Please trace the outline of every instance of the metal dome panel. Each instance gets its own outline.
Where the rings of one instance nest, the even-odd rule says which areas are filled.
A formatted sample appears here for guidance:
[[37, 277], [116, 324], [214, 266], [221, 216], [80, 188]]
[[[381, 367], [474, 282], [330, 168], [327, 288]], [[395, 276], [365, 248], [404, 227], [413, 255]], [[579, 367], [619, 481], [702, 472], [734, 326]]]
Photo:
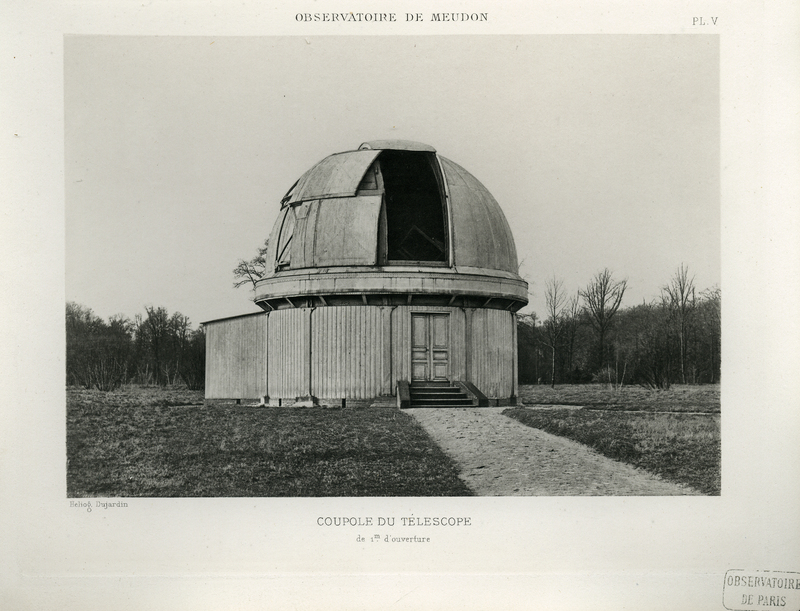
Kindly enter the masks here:
[[317, 204], [316, 227], [325, 229], [315, 233], [311, 265], [318, 267], [353, 265], [373, 266], [377, 264], [377, 247], [378, 225], [381, 206], [381, 195], [322, 200]]
[[360, 150], [331, 155], [315, 165], [301, 177], [284, 198], [282, 205], [290, 205], [300, 202], [315, 199], [341, 197], [351, 197], [355, 195], [361, 180], [369, 167], [380, 153], [380, 150]]
[[510, 227], [498, 203], [486, 188], [469, 172], [457, 164], [440, 156], [449, 191], [454, 249], [454, 265], [507, 271], [517, 275], [518, 267], [516, 250]]
[[317, 218], [320, 209], [319, 204], [320, 200], [310, 200], [302, 203], [294, 207], [296, 219], [295, 233], [292, 246], [292, 268], [299, 268], [314, 266], [314, 250], [316, 234]]

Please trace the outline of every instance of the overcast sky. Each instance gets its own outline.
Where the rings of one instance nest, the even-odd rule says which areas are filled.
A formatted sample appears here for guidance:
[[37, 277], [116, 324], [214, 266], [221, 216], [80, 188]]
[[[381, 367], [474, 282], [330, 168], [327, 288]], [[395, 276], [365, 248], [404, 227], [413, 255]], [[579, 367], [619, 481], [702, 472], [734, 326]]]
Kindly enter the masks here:
[[719, 118], [719, 59], [716, 35], [593, 35], [589, 36], [502, 36], [205, 38], [183, 37], [69, 37], [65, 38], [66, 298], [86, 305], [105, 318], [117, 312], [132, 316], [151, 304], [187, 314], [193, 323], [257, 310], [247, 289], [232, 289], [232, 270], [239, 258], [250, 258], [270, 232], [283, 194], [305, 170], [330, 153], [357, 148], [362, 141], [393, 138], [424, 141], [474, 174], [497, 198], [513, 230], [523, 277], [531, 284], [531, 308], [544, 315], [544, 282], [555, 274], [570, 293], [579, 290], [604, 266], [629, 282], [625, 306], [653, 299], [682, 262], [688, 266], [700, 290], [720, 283]]

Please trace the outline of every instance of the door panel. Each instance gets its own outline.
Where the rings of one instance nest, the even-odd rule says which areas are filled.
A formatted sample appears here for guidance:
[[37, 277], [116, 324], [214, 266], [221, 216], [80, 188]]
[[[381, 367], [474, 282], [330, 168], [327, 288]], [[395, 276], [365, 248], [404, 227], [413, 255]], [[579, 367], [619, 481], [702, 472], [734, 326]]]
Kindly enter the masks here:
[[412, 381], [425, 381], [429, 379], [427, 374], [428, 368], [426, 363], [414, 362], [412, 368]]
[[433, 334], [432, 338], [434, 348], [447, 348], [448, 342], [448, 323], [449, 315], [431, 315], [430, 317], [432, 322]]
[[412, 381], [444, 381], [449, 379], [449, 314], [412, 314]]
[[427, 327], [427, 322], [428, 316], [424, 315], [412, 314], [412, 325], [413, 347], [427, 348], [427, 338], [428, 334]]
[[412, 321], [412, 381], [424, 381], [430, 379], [430, 353], [428, 341], [429, 334], [428, 323], [428, 315], [422, 315], [412, 314], [411, 323]]
[[432, 372], [432, 380], [448, 380], [449, 350], [449, 315], [431, 315], [430, 319], [431, 327]]

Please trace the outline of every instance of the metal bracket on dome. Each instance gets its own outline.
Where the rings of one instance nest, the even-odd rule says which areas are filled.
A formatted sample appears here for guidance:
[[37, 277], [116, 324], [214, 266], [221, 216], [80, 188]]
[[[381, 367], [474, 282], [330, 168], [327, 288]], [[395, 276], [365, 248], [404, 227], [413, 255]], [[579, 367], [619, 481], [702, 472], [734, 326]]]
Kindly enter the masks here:
[[281, 209], [288, 203], [292, 196], [300, 180], [299, 178], [291, 187], [283, 197], [280, 203]]

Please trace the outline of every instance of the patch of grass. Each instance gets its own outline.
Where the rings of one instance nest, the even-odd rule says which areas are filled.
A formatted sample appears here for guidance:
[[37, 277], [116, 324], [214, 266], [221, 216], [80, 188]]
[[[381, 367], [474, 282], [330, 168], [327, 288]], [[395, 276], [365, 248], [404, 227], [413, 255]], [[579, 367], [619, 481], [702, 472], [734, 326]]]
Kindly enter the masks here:
[[625, 411], [619, 412], [603, 412], [590, 410], [558, 409], [537, 410], [515, 408], [504, 410], [504, 414], [526, 425], [585, 444], [607, 457], [627, 463], [659, 475], [664, 479], [688, 485], [705, 494], [720, 495], [720, 466], [721, 456], [719, 415], [663, 414]]
[[668, 390], [651, 390], [636, 386], [625, 386], [616, 390], [604, 384], [574, 385], [556, 385], [554, 389], [546, 385], [524, 385], [519, 387], [519, 399], [526, 405], [571, 405], [619, 411], [670, 411], [716, 413], [720, 413], [720, 385], [674, 385]]
[[309, 409], [203, 406], [202, 392], [179, 389], [125, 387], [109, 393], [69, 388], [67, 394], [67, 492], [69, 497], [226, 497], [341, 496], [438, 496], [471, 495], [471, 491], [458, 479], [456, 467], [409, 416], [395, 409]]

